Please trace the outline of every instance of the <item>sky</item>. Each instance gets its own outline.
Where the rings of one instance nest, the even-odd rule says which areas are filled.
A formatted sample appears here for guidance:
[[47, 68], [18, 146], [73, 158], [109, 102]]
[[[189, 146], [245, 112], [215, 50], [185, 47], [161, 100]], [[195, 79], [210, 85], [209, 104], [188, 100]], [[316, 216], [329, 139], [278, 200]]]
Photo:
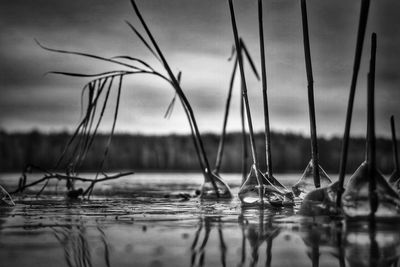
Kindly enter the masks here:
[[[77, 0], [65, 1], [43, 0], [28, 1], [20, 0], [1, 0], [0, 5], [0, 129], [11, 132], [38, 130], [46, 132], [72, 131], [82, 117], [81, 92], [88, 79], [47, 74], [51, 71], [93, 73], [122, 68], [118, 66], [82, 57], [49, 52], [39, 47], [34, 40], [52, 48], [84, 52], [108, 57], [127, 55], [145, 60], [161, 72], [166, 73], [139, 39], [132, 32], [124, 20], [129, 21], [143, 33], [143, 29], [132, 8], [129, 0]], [[228, 60], [234, 43], [227, 0], [137, 0], [137, 4], [172, 68], [175, 73], [182, 71], [182, 87], [192, 106], [201, 132], [219, 133], [221, 129], [226, 98], [233, 62]], [[344, 126], [353, 64], [360, 5], [361, 0], [307, 0], [312, 63], [313, 67], [317, 128], [319, 136], [343, 136]], [[309, 135], [306, 73], [304, 59], [300, 6], [300, 0], [264, 0], [264, 29], [271, 130], [282, 132], [292, 132]], [[393, 114], [399, 121], [400, 115], [400, 2], [396, 0], [371, 1], [368, 25], [355, 101], [351, 134], [364, 137], [366, 129], [366, 82], [370, 50], [370, 37], [372, 32], [377, 32], [378, 38], [376, 77], [376, 131], [379, 136], [390, 136], [389, 116]], [[165, 120], [164, 114], [174, 94], [173, 88], [163, 80], [150, 76], [134, 76], [124, 79], [116, 131], [147, 134], [189, 133], [190, 129], [181, 105], [177, 103], [171, 117]], [[260, 69], [257, 20], [257, 0], [236, 0], [234, 2], [239, 32], [243, 38], [258, 68]], [[261, 83], [255, 78], [246, 64], [246, 75], [254, 129], [261, 132], [264, 128]], [[228, 125], [228, 131], [240, 131], [240, 100], [239, 75], [237, 75]], [[104, 132], [110, 131], [114, 108], [110, 103], [100, 129]]]

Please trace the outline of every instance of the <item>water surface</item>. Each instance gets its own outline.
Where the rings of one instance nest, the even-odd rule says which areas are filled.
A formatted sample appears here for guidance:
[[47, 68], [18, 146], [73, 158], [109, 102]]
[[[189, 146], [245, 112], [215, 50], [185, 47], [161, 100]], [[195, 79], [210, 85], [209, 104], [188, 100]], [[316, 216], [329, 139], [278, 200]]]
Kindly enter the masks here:
[[[67, 201], [64, 197], [64, 184], [53, 182], [39, 199], [35, 197], [34, 192], [41, 189], [40, 185], [26, 194], [15, 199], [16, 205], [13, 209], [0, 209], [0, 262], [2, 266], [171, 266], [356, 266], [396, 266], [400, 255], [400, 230], [398, 224], [379, 225], [377, 231], [370, 231], [366, 224], [348, 225], [342, 220], [323, 217], [305, 217], [297, 214], [299, 207], [278, 209], [268, 208], [263, 210], [242, 208], [237, 197], [230, 201], [201, 201], [197, 198], [186, 198], [183, 193], [191, 193], [200, 186], [203, 177], [199, 174], [160, 174], [149, 173], [133, 175], [98, 185], [91, 200]], [[1, 174], [0, 183], [9, 189], [17, 183], [18, 174]], [[240, 175], [223, 175], [236, 195], [240, 182]], [[276, 175], [286, 185], [294, 184], [300, 175]]]

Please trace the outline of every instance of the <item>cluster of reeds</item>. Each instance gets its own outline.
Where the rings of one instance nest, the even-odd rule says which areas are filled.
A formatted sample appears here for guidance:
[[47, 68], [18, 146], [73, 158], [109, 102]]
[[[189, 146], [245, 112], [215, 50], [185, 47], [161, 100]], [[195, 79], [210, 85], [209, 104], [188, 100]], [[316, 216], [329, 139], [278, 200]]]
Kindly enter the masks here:
[[[307, 204], [307, 210], [311, 210], [322, 203], [326, 213], [333, 215], [342, 212], [342, 196], [345, 191], [344, 180], [346, 169], [350, 131], [352, 113], [357, 80], [361, 62], [361, 58], [368, 17], [370, 0], [362, 0], [353, 70], [342, 149], [338, 182], [332, 184], [330, 179], [319, 165], [316, 122], [314, 98], [314, 86], [307, 14], [306, 0], [300, 0], [302, 20], [305, 61], [307, 80], [311, 143], [311, 152], [312, 158], [301, 179], [293, 187], [293, 192], [303, 198]], [[359, 203], [361, 196], [350, 196], [359, 189], [354, 189], [358, 186], [355, 181], [365, 174], [368, 183], [369, 215], [367, 216], [372, 222], [376, 216], [391, 217], [398, 217], [399, 213], [397, 205], [390, 208], [391, 204], [379, 202], [389, 201], [385, 197], [390, 198], [393, 203], [400, 203], [400, 198], [380, 175], [376, 167], [375, 138], [374, 97], [376, 45], [376, 36], [374, 32], [371, 39], [371, 52], [370, 69], [368, 75], [368, 105], [367, 146], [367, 155], [365, 166], [368, 170], [364, 172], [359, 170], [351, 179], [345, 194], [346, 205], [352, 205], [359, 209], [365, 209], [363, 205]], [[239, 55], [238, 61], [243, 89], [243, 101], [245, 105], [250, 137], [250, 145], [253, 160], [252, 169], [246, 181], [252, 187], [243, 185], [239, 193], [239, 198], [246, 204], [265, 204], [263, 199], [267, 194], [268, 187], [264, 181], [268, 181], [274, 185], [275, 179], [273, 178], [270, 146], [271, 142], [270, 137], [265, 60], [262, 9], [262, 0], [258, 0], [258, 9], [262, 81], [264, 105], [266, 160], [267, 171], [265, 175], [259, 176], [257, 154], [255, 150], [251, 116], [247, 95], [246, 81], [243, 69], [243, 63]], [[233, 4], [233, 0], [228, 0], [236, 49], [239, 53], [242, 48], [239, 39]], [[398, 180], [398, 170], [397, 147], [394, 130], [393, 131], [394, 145], [394, 159], [396, 167], [392, 180]], [[350, 210], [352, 208], [345, 208], [344, 213], [350, 217], [357, 217], [365, 211]], [[258, 201], [254, 192], [254, 188], [258, 189]], [[354, 203], [348, 203], [348, 199], [354, 199]], [[267, 196], [267, 202], [273, 203]], [[382, 208], [378, 210], [380, 203]], [[392, 118], [392, 129], [394, 124]], [[357, 191], [356, 195], [362, 193]], [[313, 183], [309, 182], [312, 178]], [[252, 177], [253, 181], [249, 182]]]
[[[214, 171], [215, 174], [219, 175], [223, 157], [224, 149], [226, 134], [226, 129], [230, 110], [230, 106], [235, 77], [237, 72], [238, 61], [238, 57], [235, 48], [233, 48], [232, 55], [228, 60], [233, 60], [233, 68], [229, 84], [228, 93], [225, 105], [225, 109], [222, 128], [217, 154]], [[247, 141], [247, 137], [245, 125], [244, 104], [243, 98], [241, 96], [240, 101], [240, 112], [242, 131], [242, 184], [246, 178], [247, 172], [247, 164], [248, 156]], [[242, 51], [246, 57], [251, 68], [256, 78], [259, 80], [259, 75], [257, 69], [251, 56], [243, 40], [240, 38], [240, 42], [243, 49]], [[243, 89], [241, 86], [241, 91]]]
[[[342, 148], [339, 176], [338, 182], [324, 187], [319, 190], [312, 191], [306, 197], [304, 202], [308, 202], [307, 207], [313, 208], [312, 202], [320, 203], [324, 202], [325, 211], [328, 215], [343, 212], [346, 217], [351, 220], [367, 219], [370, 223], [370, 228], [374, 231], [376, 225], [375, 220], [386, 220], [399, 219], [400, 212], [399, 208], [400, 202], [400, 197], [398, 193], [379, 172], [376, 165], [375, 110], [375, 73], [377, 42], [377, 37], [376, 33], [372, 33], [371, 40], [371, 51], [367, 81], [367, 114], [366, 160], [351, 177], [345, 189], [344, 186], [344, 180], [346, 169], [352, 113], [357, 80], [361, 62], [361, 58], [367, 23], [370, 3], [370, 0], [362, 0], [360, 14], [355, 56], [350, 91]], [[394, 127], [394, 120], [392, 116], [391, 120], [394, 152], [395, 170], [395, 174], [397, 169], [397, 145]], [[311, 70], [311, 62], [307, 62], [309, 59], [308, 33], [304, 31], [306, 62], [307, 70]], [[306, 16], [303, 15], [303, 29], [307, 22]], [[308, 72], [309, 90], [312, 77]], [[301, 0], [302, 4], [302, 11], [305, 6], [305, 0]], [[334, 202], [336, 204], [333, 210], [327, 207], [332, 206]], [[367, 198], [369, 203], [365, 202]]]
[[15, 204], [12, 199], [9, 193], [0, 185], [0, 207], [6, 206], [6, 207], [10, 206], [14, 206]]
[[[78, 177], [79, 169], [93, 144], [112, 92], [116, 90], [116, 100], [111, 132], [104, 152], [104, 156], [99, 166], [95, 179], [96, 182], [100, 174], [104, 172], [103, 167], [108, 154], [118, 117], [119, 105], [124, 77], [139, 74], [151, 75], [163, 79], [174, 89], [176, 94], [168, 107], [165, 117], [170, 116], [177, 95], [181, 102], [188, 120], [194, 145], [201, 170], [204, 176], [204, 182], [202, 193], [203, 197], [229, 198], [232, 196], [229, 188], [219, 176], [218, 171], [212, 172], [193, 110], [181, 87], [180, 82], [181, 73], [174, 74], [163, 53], [151, 32], [135, 2], [131, 0], [132, 6], [144, 29], [145, 35], [141, 34], [131, 23], [126, 22], [133, 32], [137, 36], [156, 59], [167, 73], [166, 76], [141, 59], [125, 55], [108, 58], [87, 53], [49, 48], [37, 42], [40, 47], [48, 51], [84, 57], [106, 62], [121, 67], [116, 70], [92, 74], [55, 71], [50, 73], [92, 79], [82, 88], [82, 98], [87, 90], [87, 101], [86, 110], [83, 118], [66, 146], [57, 163], [55, 169], [62, 167], [66, 170], [64, 174], [54, 173], [47, 170], [41, 170], [46, 174], [41, 180], [28, 184], [26, 180], [26, 170], [24, 172], [17, 192], [22, 192], [25, 188], [44, 181], [45, 183], [41, 191], [46, 187], [50, 178], [65, 179], [68, 190], [74, 190], [74, 180], [86, 181], [85, 178]], [[95, 182], [93, 182], [83, 193], [90, 196]], [[132, 173], [130, 172], [117, 175], [118, 177]], [[111, 178], [106, 176], [102, 180]]]
[[[262, 86], [264, 109], [265, 126], [266, 148], [266, 160], [267, 170], [265, 174], [259, 169], [259, 163], [257, 157], [252, 120], [249, 101], [247, 93], [247, 87], [242, 56], [243, 44], [240, 40], [236, 20], [233, 2], [228, 0], [235, 46], [238, 56], [238, 62], [240, 73], [242, 93], [242, 101], [245, 110], [246, 118], [248, 123], [250, 147], [251, 150], [252, 164], [250, 171], [239, 192], [239, 197], [243, 203], [253, 205], [255, 204], [264, 205], [264, 203], [283, 205], [285, 197], [291, 198], [291, 193], [273, 177], [272, 168], [271, 149], [268, 107], [267, 92], [267, 81], [265, 59], [265, 54], [263, 28], [262, 1], [258, 1], [258, 15], [260, 40], [261, 66]], [[258, 190], [258, 195], [255, 194], [255, 190]], [[268, 199], [264, 202], [264, 196]]]
[[357, 82], [361, 61], [362, 52], [366, 29], [368, 17], [370, 2], [369, 0], [362, 0], [360, 14], [355, 53], [354, 63], [349, 95], [346, 117], [344, 135], [342, 141], [341, 159], [340, 163], [339, 176], [339, 189], [337, 193], [337, 206], [340, 207], [341, 205], [341, 196], [344, 190], [344, 180], [346, 172], [347, 159], [350, 136], [350, 131], [351, 123], [354, 101], [355, 93]]
[[[128, 26], [160, 64], [167, 75], [163, 74], [154, 67], [139, 58], [124, 55], [108, 58], [85, 53], [48, 48], [37, 42], [43, 49], [53, 52], [74, 55], [103, 61], [121, 68], [116, 70], [92, 74], [55, 71], [51, 73], [75, 77], [82, 77], [92, 79], [82, 88], [82, 96], [87, 95], [85, 112], [81, 121], [60, 157], [55, 167], [63, 166], [66, 171], [65, 175], [42, 170], [45, 174], [44, 179], [28, 184], [24, 173], [17, 191], [22, 191], [28, 187], [41, 182], [45, 182], [41, 193], [51, 178], [66, 180], [67, 189], [74, 191], [74, 180], [89, 181], [88, 179], [79, 177], [79, 169], [93, 144], [112, 92], [116, 91], [116, 100], [111, 132], [96, 176], [87, 189], [80, 193], [89, 197], [96, 182], [119, 177], [131, 173], [124, 173], [111, 177], [98, 178], [104, 167], [118, 118], [119, 105], [124, 77], [139, 74], [155, 76], [167, 82], [175, 90], [175, 95], [167, 109], [164, 117], [170, 117], [177, 96], [181, 102], [188, 121], [199, 165], [204, 177], [201, 194], [202, 198], [228, 198], [232, 197], [229, 187], [220, 176], [222, 159], [234, 79], [239, 65], [241, 96], [241, 115], [243, 143], [243, 182], [238, 196], [244, 204], [257, 205], [271, 204], [280, 206], [293, 205], [293, 193], [282, 185], [273, 175], [268, 101], [262, 0], [258, 0], [258, 22], [262, 91], [264, 111], [266, 170], [260, 171], [255, 142], [254, 133], [244, 66], [244, 55], [258, 80], [259, 78], [257, 69], [244, 42], [239, 35], [234, 9], [233, 0], [228, 0], [229, 9], [234, 40], [234, 48], [232, 53], [233, 67], [226, 103], [221, 136], [215, 167], [212, 172], [193, 110], [180, 84], [181, 72], [174, 74], [165, 56], [150, 30], [134, 0], [130, 1], [145, 33], [141, 34], [135, 26], [128, 22]], [[312, 158], [301, 179], [293, 188], [293, 192], [308, 201], [317, 201], [327, 193], [329, 201], [336, 205], [337, 210], [341, 208], [347, 159], [353, 105], [369, 11], [370, 0], [362, 0], [353, 70], [343, 140], [338, 183], [333, 184], [319, 164], [314, 94], [314, 85], [307, 14], [306, 0], [300, 0], [301, 9], [309, 110], [311, 150]], [[376, 50], [376, 35], [373, 33], [370, 67], [368, 78], [368, 108], [367, 161], [368, 167], [370, 208], [373, 216], [379, 203], [376, 181], [372, 178], [376, 175], [375, 156], [374, 107], [375, 62]], [[394, 156], [396, 169], [391, 182], [397, 181], [399, 171], [397, 153], [397, 145], [394, 145]], [[247, 166], [248, 137], [252, 163], [249, 172]], [[395, 144], [394, 119], [391, 119], [393, 137]], [[317, 193], [309, 192], [313, 189], [321, 190]], [[247, 135], [245, 121], [247, 121], [248, 134]]]

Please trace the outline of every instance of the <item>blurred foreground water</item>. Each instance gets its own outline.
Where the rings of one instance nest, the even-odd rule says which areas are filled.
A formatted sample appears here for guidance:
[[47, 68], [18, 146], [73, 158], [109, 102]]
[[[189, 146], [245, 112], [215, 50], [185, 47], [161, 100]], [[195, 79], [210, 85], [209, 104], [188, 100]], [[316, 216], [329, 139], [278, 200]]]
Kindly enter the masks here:
[[[186, 194], [198, 189], [203, 179], [201, 174], [181, 173], [153, 174], [155, 173], [137, 174], [97, 185], [91, 200], [71, 201], [64, 200], [64, 184], [52, 183], [40, 198], [36, 198], [34, 193], [41, 189], [40, 185], [23, 196], [15, 197], [16, 206], [12, 208], [0, 208], [0, 266], [152, 266], [358, 266], [399, 266], [400, 248], [400, 226], [398, 222], [379, 225], [371, 231], [366, 223], [346, 224], [343, 220], [324, 217], [306, 217], [298, 214], [299, 206], [292, 208], [268, 208], [263, 210], [242, 208], [237, 197], [241, 176], [234, 174], [221, 175], [232, 188], [235, 198], [229, 201], [201, 201], [197, 198], [187, 198]], [[0, 174], [0, 183], [10, 191], [18, 184], [18, 174]], [[275, 175], [286, 186], [291, 187], [299, 178], [301, 174], [291, 175]]]

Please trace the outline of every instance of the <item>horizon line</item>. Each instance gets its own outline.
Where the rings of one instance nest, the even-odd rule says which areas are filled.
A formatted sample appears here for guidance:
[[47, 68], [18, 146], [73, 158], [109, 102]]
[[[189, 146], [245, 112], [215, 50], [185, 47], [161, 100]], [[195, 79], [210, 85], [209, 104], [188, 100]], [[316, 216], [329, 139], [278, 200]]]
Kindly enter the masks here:
[[[45, 135], [62, 134], [73, 134], [73, 131], [67, 129], [59, 130], [52, 130], [48, 131], [35, 128], [32, 128], [28, 130], [7, 130], [3, 128], [0, 128], [0, 133], [11, 134], [29, 134], [37, 132], [37, 133]], [[177, 136], [189, 136], [192, 134], [190, 132], [186, 133], [171, 132], [167, 133], [153, 133], [139, 132], [119, 131], [115, 131], [114, 135], [120, 135], [143, 136], [154, 137]], [[310, 138], [310, 134], [306, 134], [302, 132], [291, 131], [287, 131], [271, 130], [271, 134], [289, 135], [293, 135], [308, 139]], [[336, 134], [327, 135], [325, 134], [319, 134], [317, 138], [330, 140], [335, 139], [343, 139], [343, 136]], [[206, 131], [201, 133], [202, 136], [209, 135], [220, 136], [221, 133], [214, 132], [210, 131]], [[366, 139], [366, 136], [356, 134], [354, 135], [350, 135], [352, 139]], [[383, 135], [376, 135], [376, 139], [391, 140], [391, 137]], [[98, 131], [96, 135], [105, 135], [110, 134], [110, 132]], [[233, 131], [226, 133], [228, 135], [233, 134], [243, 134], [239, 131]], [[258, 135], [262, 135], [265, 133], [262, 131], [257, 131], [253, 134]]]

